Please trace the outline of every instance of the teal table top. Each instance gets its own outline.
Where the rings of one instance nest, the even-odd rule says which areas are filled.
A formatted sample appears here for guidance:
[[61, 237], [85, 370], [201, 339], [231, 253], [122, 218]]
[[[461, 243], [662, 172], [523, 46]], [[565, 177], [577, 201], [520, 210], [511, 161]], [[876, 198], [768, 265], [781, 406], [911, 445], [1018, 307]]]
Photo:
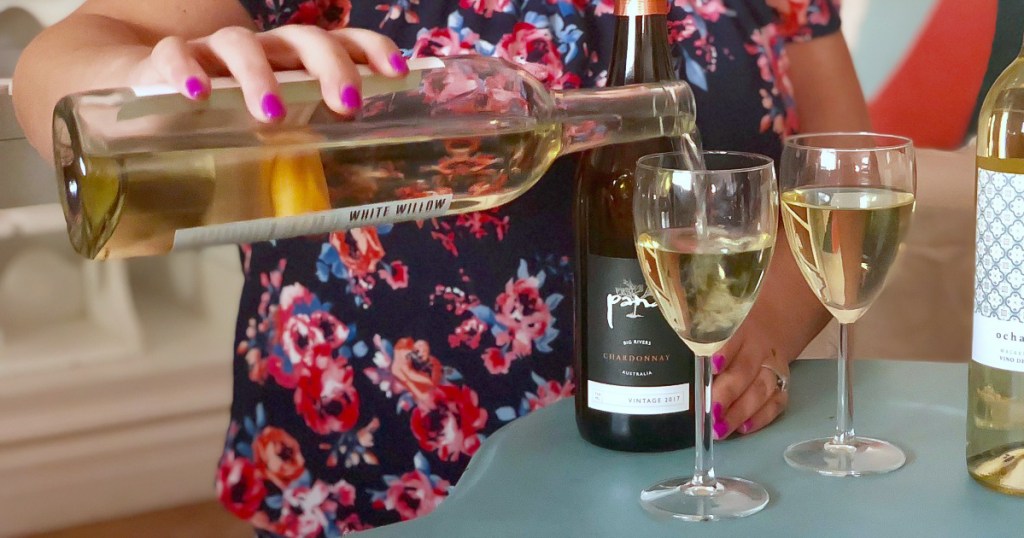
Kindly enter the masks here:
[[366, 537], [678, 537], [801, 536], [854, 537], [1024, 537], [1024, 499], [996, 493], [977, 484], [968, 475], [964, 464], [966, 391], [966, 364], [864, 360], [854, 363], [854, 424], [858, 434], [890, 440], [908, 453], [907, 465], [891, 474], [854, 478], [831, 478], [792, 469], [783, 461], [783, 450], [793, 442], [830, 435], [834, 432], [836, 370], [834, 361], [816, 360], [794, 364], [789, 410], [775, 424], [753, 435], [717, 442], [714, 449], [718, 475], [744, 477], [764, 484], [772, 497], [764, 511], [743, 519], [698, 523], [658, 518], [640, 508], [639, 490], [666, 477], [692, 474], [693, 449], [651, 454], [620, 453], [589, 445], [577, 434], [571, 400], [564, 400], [503, 427], [485, 442], [448, 498], [429, 516], [363, 533]]

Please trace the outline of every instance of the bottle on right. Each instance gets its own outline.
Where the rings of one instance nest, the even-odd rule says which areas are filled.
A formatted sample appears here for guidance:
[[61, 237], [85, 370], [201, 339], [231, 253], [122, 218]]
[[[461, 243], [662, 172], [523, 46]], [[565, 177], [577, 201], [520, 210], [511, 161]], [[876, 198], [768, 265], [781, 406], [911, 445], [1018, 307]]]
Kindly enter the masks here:
[[985, 486], [1007, 494], [1024, 495], [1024, 53], [1023, 49], [1016, 59], [999, 77], [988, 92], [981, 108], [978, 128], [976, 193], [977, 217], [972, 359], [969, 366], [966, 465], [971, 476]]

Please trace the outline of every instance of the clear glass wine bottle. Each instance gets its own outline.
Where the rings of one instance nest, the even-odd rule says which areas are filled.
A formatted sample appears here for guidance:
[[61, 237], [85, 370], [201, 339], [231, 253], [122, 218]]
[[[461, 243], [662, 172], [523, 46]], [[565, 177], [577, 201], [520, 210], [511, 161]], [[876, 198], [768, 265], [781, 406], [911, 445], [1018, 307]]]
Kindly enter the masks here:
[[99, 259], [163, 254], [177, 248], [284, 238], [381, 223], [428, 218], [490, 208], [510, 201], [532, 186], [558, 156], [604, 145], [686, 134], [694, 129], [694, 99], [686, 82], [669, 81], [591, 90], [549, 91], [523, 68], [500, 59], [464, 56], [413, 61], [411, 74], [404, 80], [387, 79], [364, 71], [364, 106], [355, 119], [341, 119], [323, 104], [318, 82], [299, 72], [278, 74], [288, 114], [280, 124], [261, 124], [247, 113], [240, 90], [229, 80], [216, 80], [208, 101], [191, 101], [168, 87], [123, 88], [74, 94], [59, 101], [54, 114], [54, 154], [71, 244], [83, 256]]

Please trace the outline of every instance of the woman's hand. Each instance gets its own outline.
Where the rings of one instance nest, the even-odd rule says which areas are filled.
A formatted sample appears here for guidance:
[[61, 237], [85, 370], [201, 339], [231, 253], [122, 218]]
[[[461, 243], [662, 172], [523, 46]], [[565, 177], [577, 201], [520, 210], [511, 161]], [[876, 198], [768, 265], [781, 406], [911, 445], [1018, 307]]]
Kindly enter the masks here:
[[780, 234], [776, 243], [774, 255], [759, 297], [745, 321], [721, 351], [712, 357], [712, 369], [715, 374], [712, 387], [713, 433], [716, 439], [722, 439], [734, 432], [745, 434], [756, 431], [769, 424], [785, 410], [788, 404], [788, 392], [780, 387], [780, 378], [788, 384], [790, 364], [832, 318], [807, 286], [792, 257], [785, 236]]
[[398, 48], [390, 39], [368, 30], [354, 29], [324, 30], [314, 26], [287, 25], [269, 31], [257, 33], [242, 27], [225, 27], [205, 37], [187, 40], [173, 36], [163, 38], [155, 44], [150, 55], [139, 63], [130, 77], [134, 84], [166, 83], [178, 88], [183, 95], [193, 99], [204, 99], [209, 95], [210, 77], [230, 75], [239, 81], [249, 112], [264, 123], [281, 120], [287, 114], [273, 72], [277, 70], [304, 69], [320, 80], [323, 98], [328, 107], [341, 115], [350, 115], [361, 106], [361, 80], [355, 64], [367, 64], [376, 72], [393, 77], [400, 77], [408, 74], [408, 67]]
[[[774, 256], [759, 297], [744, 323], [721, 352], [718, 360], [711, 361], [718, 366], [712, 389], [712, 411], [715, 421], [713, 430], [717, 438], [723, 438], [734, 432], [751, 433], [769, 424], [784, 411], [788, 403], [788, 393], [778, 390], [778, 378], [771, 368], [788, 380], [789, 365], [832, 318], [813, 294], [800, 273], [780, 225]], [[843, 35], [837, 32], [831, 35], [785, 45], [790, 67], [789, 76], [793, 88], [801, 132], [870, 131], [867, 107]]]

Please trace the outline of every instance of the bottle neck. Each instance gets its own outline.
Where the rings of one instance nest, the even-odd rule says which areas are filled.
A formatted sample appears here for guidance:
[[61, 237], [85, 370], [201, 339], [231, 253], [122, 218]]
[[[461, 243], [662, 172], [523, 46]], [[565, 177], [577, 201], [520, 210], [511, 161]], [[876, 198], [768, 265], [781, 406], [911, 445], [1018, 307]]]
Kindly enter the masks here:
[[[623, 14], [617, 16], [612, 53], [607, 82], [609, 86], [618, 86], [626, 84], [672, 80], [677, 78], [673, 68], [668, 42], [667, 16], [664, 12], [667, 8], [667, 2], [656, 0], [664, 5], [661, 13], [637, 9], [632, 11], [623, 9]], [[615, 4], [618, 13], [620, 8], [642, 3], [646, 0], [621, 0]]]

